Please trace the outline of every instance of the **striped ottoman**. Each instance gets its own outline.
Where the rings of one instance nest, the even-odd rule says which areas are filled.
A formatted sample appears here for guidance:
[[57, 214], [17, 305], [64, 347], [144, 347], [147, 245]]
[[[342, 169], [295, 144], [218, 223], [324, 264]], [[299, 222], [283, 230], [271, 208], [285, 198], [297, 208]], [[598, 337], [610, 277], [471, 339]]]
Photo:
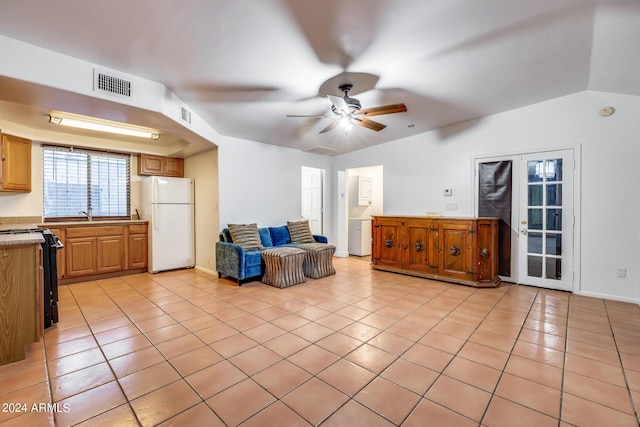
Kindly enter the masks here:
[[298, 245], [298, 248], [304, 250], [306, 255], [303, 265], [303, 269], [305, 276], [316, 279], [335, 274], [336, 271], [332, 263], [332, 259], [336, 249], [333, 245], [321, 243], [306, 243]]
[[262, 252], [262, 257], [265, 263], [265, 272], [262, 278], [263, 283], [280, 288], [286, 287], [305, 282], [306, 280], [302, 268], [305, 257], [305, 251], [291, 247], [283, 247], [279, 248], [267, 249]]

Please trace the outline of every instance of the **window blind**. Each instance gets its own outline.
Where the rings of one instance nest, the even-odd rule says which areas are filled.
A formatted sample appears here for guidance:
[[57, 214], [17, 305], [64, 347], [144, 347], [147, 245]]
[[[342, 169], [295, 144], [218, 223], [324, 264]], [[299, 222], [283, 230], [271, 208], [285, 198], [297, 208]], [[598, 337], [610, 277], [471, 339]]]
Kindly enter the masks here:
[[44, 210], [43, 215], [45, 220], [85, 218], [81, 211], [89, 212], [90, 208], [93, 218], [120, 219], [130, 219], [130, 155], [64, 147], [54, 147], [44, 146], [43, 151], [43, 168]]

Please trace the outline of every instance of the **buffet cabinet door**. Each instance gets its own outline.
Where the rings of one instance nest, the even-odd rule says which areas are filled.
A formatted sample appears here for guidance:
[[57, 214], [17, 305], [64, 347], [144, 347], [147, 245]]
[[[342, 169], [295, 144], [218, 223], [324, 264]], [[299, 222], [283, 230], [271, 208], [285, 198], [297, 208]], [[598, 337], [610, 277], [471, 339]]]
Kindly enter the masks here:
[[373, 262], [374, 264], [400, 268], [401, 262], [400, 254], [402, 242], [401, 240], [403, 223], [401, 221], [392, 219], [380, 219], [376, 218], [373, 222]]
[[474, 265], [474, 250], [473, 237], [475, 233], [471, 223], [464, 221], [449, 222], [445, 221], [440, 221], [438, 230], [439, 238], [438, 244], [440, 273], [449, 277], [464, 280], [474, 280], [476, 273], [473, 269]]
[[408, 222], [404, 228], [405, 235], [403, 250], [404, 258], [402, 263], [403, 268], [430, 273], [436, 273], [438, 268], [438, 259], [437, 254], [434, 250], [436, 246], [438, 230], [433, 228], [433, 221], [428, 220], [422, 221], [414, 221]]

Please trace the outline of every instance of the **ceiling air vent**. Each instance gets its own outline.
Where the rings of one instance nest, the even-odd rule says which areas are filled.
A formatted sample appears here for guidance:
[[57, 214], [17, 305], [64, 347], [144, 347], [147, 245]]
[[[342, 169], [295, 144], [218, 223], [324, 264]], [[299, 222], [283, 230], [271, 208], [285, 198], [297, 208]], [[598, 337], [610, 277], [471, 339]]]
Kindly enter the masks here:
[[187, 122], [185, 123], [191, 124], [191, 112], [185, 108], [186, 107], [181, 106], [181, 117], [182, 121]]
[[98, 70], [94, 70], [94, 91], [127, 98], [131, 98], [132, 94], [132, 82], [128, 80], [105, 73]]
[[325, 155], [334, 155], [337, 150], [333, 148], [324, 146], [313, 146], [315, 147], [308, 148], [303, 151], [307, 152]]

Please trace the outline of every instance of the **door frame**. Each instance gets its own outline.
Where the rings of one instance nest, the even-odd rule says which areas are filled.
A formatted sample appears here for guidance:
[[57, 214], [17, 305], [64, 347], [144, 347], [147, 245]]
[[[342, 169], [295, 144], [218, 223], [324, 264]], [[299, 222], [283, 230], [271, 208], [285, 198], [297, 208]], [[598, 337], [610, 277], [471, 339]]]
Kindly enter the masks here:
[[519, 230], [520, 208], [520, 156], [569, 150], [573, 152], [574, 162], [573, 193], [573, 210], [574, 218], [572, 263], [573, 267], [573, 287], [571, 292], [580, 294], [581, 290], [581, 196], [581, 182], [582, 148], [581, 144], [567, 146], [535, 149], [536, 150], [523, 150], [511, 152], [473, 156], [471, 160], [472, 173], [471, 194], [471, 204], [474, 210], [474, 216], [478, 216], [479, 163], [512, 160], [512, 195], [511, 252], [511, 277], [499, 277], [506, 282], [516, 283], [519, 276], [519, 244], [520, 234]]

